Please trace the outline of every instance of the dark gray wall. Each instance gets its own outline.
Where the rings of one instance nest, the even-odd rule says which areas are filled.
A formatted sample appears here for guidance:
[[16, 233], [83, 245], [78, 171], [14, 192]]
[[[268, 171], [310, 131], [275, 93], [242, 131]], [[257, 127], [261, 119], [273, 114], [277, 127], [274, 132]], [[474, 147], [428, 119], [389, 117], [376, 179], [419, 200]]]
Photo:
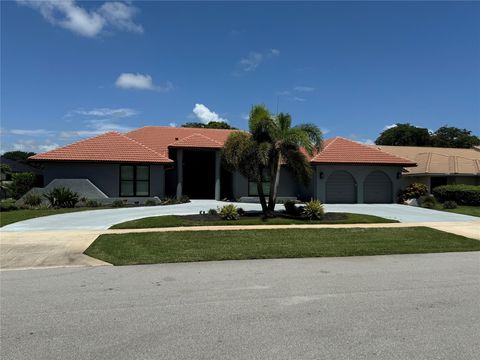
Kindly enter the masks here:
[[349, 172], [354, 178], [357, 184], [357, 203], [364, 203], [364, 181], [369, 174], [375, 171], [383, 171], [390, 179], [392, 183], [392, 202], [394, 202], [397, 197], [397, 193], [401, 186], [401, 181], [397, 175], [402, 173], [402, 166], [386, 166], [364, 165], [317, 165], [315, 168], [313, 183], [314, 181], [314, 193], [316, 198], [322, 202], [326, 202], [326, 184], [329, 176], [337, 170]]
[[[120, 177], [119, 173], [120, 169], [120, 164], [98, 163], [49, 162], [44, 164], [44, 181], [46, 185], [55, 179], [88, 179], [109, 197], [119, 197]], [[164, 197], [164, 167], [161, 165], [150, 165], [150, 196]]]
[[[279, 197], [296, 197], [301, 198], [305, 197], [309, 190], [310, 186], [306, 187], [299, 184], [298, 182], [293, 176], [290, 171], [285, 168], [281, 168], [280, 179], [278, 194]], [[233, 196], [237, 199], [241, 197], [248, 197], [248, 180], [238, 172], [234, 172], [232, 176], [233, 187]]]

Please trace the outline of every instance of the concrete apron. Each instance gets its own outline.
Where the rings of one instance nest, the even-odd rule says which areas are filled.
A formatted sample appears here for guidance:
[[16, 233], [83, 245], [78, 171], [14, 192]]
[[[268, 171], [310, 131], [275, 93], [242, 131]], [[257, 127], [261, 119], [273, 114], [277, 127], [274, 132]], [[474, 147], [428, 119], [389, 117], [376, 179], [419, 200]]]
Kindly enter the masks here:
[[423, 226], [475, 239], [480, 241], [480, 220], [470, 222], [444, 222], [410, 223], [360, 224], [351, 224], [267, 225], [248, 225], [179, 227], [163, 228], [137, 229], [87, 230], [22, 232], [0, 232], [0, 270], [15, 269], [87, 266], [102, 266], [111, 264], [89, 257], [83, 253], [100, 234], [117, 234], [155, 232], [207, 231], [217, 230], [234, 231], [252, 229], [274, 229], [309, 228], [316, 229], [339, 228], [399, 228]]

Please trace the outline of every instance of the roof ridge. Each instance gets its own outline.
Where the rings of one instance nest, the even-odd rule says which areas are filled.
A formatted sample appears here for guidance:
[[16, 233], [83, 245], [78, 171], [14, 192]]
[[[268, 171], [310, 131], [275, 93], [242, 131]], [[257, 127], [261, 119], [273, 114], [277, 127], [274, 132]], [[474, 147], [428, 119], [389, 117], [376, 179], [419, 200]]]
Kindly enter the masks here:
[[135, 143], [156, 154], [164, 158], [168, 158], [165, 155], [158, 152], [145, 145], [140, 142], [125, 135], [120, 133], [118, 133], [118, 134]]
[[427, 160], [425, 170], [426, 173], [430, 173], [430, 167], [432, 155], [432, 152], [428, 152], [427, 155]]
[[358, 144], [359, 145], [366, 148], [378, 151], [382, 153], [386, 153], [387, 154], [408, 162], [412, 162], [412, 160], [393, 154], [392, 154], [377, 147], [373, 147], [370, 145], [365, 144], [357, 141], [342, 137], [339, 136], [335, 138], [340, 138], [347, 141]]
[[181, 139], [177, 140], [172, 143], [167, 146], [169, 146], [173, 145], [177, 143], [181, 143], [185, 141], [185, 140], [193, 137], [194, 136], [200, 136], [210, 141], [215, 143], [220, 146], [224, 146], [221, 143], [207, 136], [200, 133], [193, 133]]

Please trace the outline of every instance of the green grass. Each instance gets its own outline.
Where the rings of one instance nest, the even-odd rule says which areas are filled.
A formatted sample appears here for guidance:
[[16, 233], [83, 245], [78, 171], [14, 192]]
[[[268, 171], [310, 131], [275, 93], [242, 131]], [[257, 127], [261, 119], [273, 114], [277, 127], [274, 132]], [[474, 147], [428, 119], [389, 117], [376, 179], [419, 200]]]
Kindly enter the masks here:
[[474, 206], [458, 205], [458, 207], [454, 209], [444, 209], [441, 204], [439, 204], [434, 208], [437, 210], [445, 211], [455, 213], [473, 216], [480, 217], [480, 206]]
[[300, 224], [349, 224], [372, 223], [395, 223], [399, 221], [369, 215], [345, 213], [347, 219], [335, 220], [311, 220], [313, 221], [280, 217], [264, 219], [260, 217], [253, 217], [249, 216], [230, 221], [222, 220], [213, 221], [191, 220], [184, 216], [171, 215], [151, 217], [144, 218], [117, 224], [111, 227], [113, 229], [128, 229], [151, 228], [178, 227], [187, 226], [205, 226], [228, 225], [277, 225]]
[[18, 210], [4, 211], [0, 212], [0, 227], [13, 223], [34, 218], [65, 213], [75, 212], [89, 210], [96, 210], [100, 208], [85, 208], [76, 208], [54, 209], [22, 209]]
[[216, 231], [200, 231], [109, 234], [99, 236], [84, 253], [88, 255], [116, 265], [124, 265], [223, 260], [318, 257], [374, 255], [424, 253], [466, 251], [480, 251], [480, 241], [467, 238], [424, 227], [413, 227], [411, 228], [386, 228], [364, 229], [359, 228], [337, 229], [295, 229]]

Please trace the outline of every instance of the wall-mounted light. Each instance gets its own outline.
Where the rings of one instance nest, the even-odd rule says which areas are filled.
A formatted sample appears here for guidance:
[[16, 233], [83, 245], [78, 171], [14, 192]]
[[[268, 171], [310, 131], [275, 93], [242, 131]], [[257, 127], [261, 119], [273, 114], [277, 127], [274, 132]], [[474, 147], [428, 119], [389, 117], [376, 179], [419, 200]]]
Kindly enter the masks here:
[[322, 179], [323, 179], [324, 175], [324, 173], [322, 172], [319, 173], [319, 178]]

